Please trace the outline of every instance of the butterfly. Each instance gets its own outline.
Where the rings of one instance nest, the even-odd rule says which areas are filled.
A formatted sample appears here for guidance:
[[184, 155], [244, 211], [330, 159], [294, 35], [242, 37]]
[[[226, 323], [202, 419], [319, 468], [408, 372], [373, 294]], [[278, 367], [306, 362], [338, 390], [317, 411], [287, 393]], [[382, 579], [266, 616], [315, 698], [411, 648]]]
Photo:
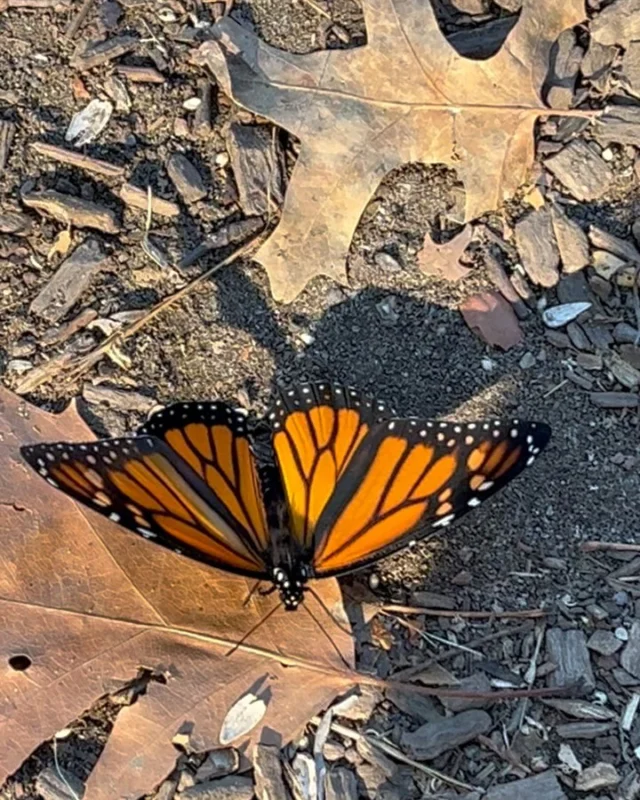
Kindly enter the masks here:
[[274, 584], [287, 611], [300, 605], [308, 580], [343, 575], [375, 562], [431, 532], [444, 529], [496, 492], [533, 462], [550, 439], [550, 428], [544, 423], [513, 420], [458, 423], [395, 417], [385, 405], [349, 387], [327, 383], [309, 383], [279, 392], [268, 418], [275, 466], [261, 468], [251, 446], [246, 413], [221, 402], [178, 403], [155, 413], [134, 435], [79, 444], [45, 443], [21, 447], [24, 459], [53, 486], [133, 532], [206, 565]]

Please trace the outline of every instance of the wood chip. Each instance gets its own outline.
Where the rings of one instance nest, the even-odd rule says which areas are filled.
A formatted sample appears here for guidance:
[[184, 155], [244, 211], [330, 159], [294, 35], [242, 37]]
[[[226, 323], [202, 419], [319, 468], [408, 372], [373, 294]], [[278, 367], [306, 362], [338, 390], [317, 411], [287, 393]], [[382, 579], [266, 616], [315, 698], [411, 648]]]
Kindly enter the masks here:
[[[121, 188], [119, 195], [123, 202], [127, 205], [134, 208], [146, 211], [148, 204], [148, 197], [146, 191], [126, 182]], [[161, 216], [175, 217], [181, 213], [179, 207], [173, 202], [152, 196], [151, 204], [152, 212]]]
[[492, 728], [493, 724], [491, 717], [483, 710], [469, 710], [453, 716], [425, 724], [415, 731], [403, 733], [401, 739], [403, 747], [407, 749], [409, 755], [417, 760], [430, 760], [436, 758], [440, 755], [475, 739], [478, 735], [486, 733]]
[[7, 165], [12, 142], [15, 135], [15, 124], [7, 120], [0, 120], [0, 175], [3, 173]]
[[578, 630], [563, 630], [559, 628], [550, 628], [546, 633], [547, 657], [556, 664], [556, 670], [548, 676], [548, 686], [563, 687], [578, 683], [582, 685], [586, 691], [592, 691], [595, 687], [595, 681], [586, 644], [586, 638], [583, 632]]
[[559, 250], [563, 271], [567, 273], [577, 272], [589, 264], [589, 244], [587, 236], [580, 226], [568, 217], [558, 206], [554, 206], [551, 211], [553, 228]]
[[254, 784], [250, 778], [241, 776], [229, 776], [218, 780], [210, 781], [185, 788], [180, 794], [181, 800], [254, 800]]
[[595, 149], [598, 146], [591, 145], [580, 139], [572, 141], [558, 153], [545, 160], [544, 165], [569, 191], [573, 196], [580, 200], [593, 200], [599, 198], [607, 192], [613, 180], [613, 172]]
[[359, 797], [355, 774], [349, 769], [342, 767], [329, 771], [325, 778], [325, 800], [355, 800]]
[[123, 167], [73, 151], [60, 147], [42, 142], [31, 142], [30, 147], [38, 153], [42, 155], [53, 159], [62, 163], [70, 164], [85, 170], [110, 177], [121, 177], [126, 173]]
[[211, 251], [228, 246], [232, 244], [249, 238], [263, 228], [264, 224], [260, 218], [253, 217], [228, 224], [210, 236], [182, 258], [179, 265], [180, 269], [188, 269], [197, 261]]
[[101, 385], [85, 384], [82, 391], [83, 398], [88, 404], [101, 405], [121, 411], [135, 412], [147, 415], [157, 404], [155, 399], [138, 392]]
[[592, 392], [589, 399], [598, 407], [608, 409], [637, 408], [639, 405], [639, 398], [637, 394], [633, 394], [629, 392]]
[[41, 344], [46, 347], [51, 346], [65, 342], [73, 335], [84, 328], [92, 322], [98, 317], [98, 313], [94, 309], [88, 308], [82, 311], [65, 325], [50, 329], [41, 337]]
[[81, 228], [93, 228], [108, 233], [119, 233], [120, 227], [115, 213], [110, 209], [87, 200], [58, 192], [54, 190], [45, 190], [40, 192], [33, 192], [22, 195], [21, 200], [26, 206], [37, 209], [41, 213], [47, 214], [62, 222]]
[[39, 315], [51, 322], [56, 322], [69, 311], [88, 287], [93, 277], [104, 267], [108, 259], [95, 239], [90, 238], [79, 246], [58, 268], [53, 277], [32, 302], [30, 307], [30, 311]]
[[279, 748], [262, 744], [258, 744], [255, 749], [253, 766], [254, 766], [255, 793], [258, 800], [286, 800], [290, 796], [284, 782]]
[[492, 787], [482, 796], [482, 800], [529, 800], [568, 800], [555, 774], [551, 771], [547, 771], [536, 776], [506, 783], [502, 785]]
[[147, 66], [120, 65], [116, 69], [117, 73], [133, 83], [139, 83], [162, 84], [167, 80], [163, 74], [153, 67]]
[[235, 123], [229, 127], [227, 138], [227, 147], [235, 180], [238, 188], [240, 206], [247, 215], [265, 215], [280, 207], [283, 201], [283, 181], [278, 144], [272, 142], [271, 129], [265, 126], [251, 126]]
[[515, 228], [516, 245], [524, 268], [528, 276], [534, 283], [547, 287], [553, 287], [559, 280], [559, 271], [560, 255], [554, 236], [550, 209], [546, 208], [541, 208], [528, 214], [517, 222]]
[[139, 45], [139, 38], [132, 36], [117, 36], [98, 43], [91, 42], [80, 52], [73, 55], [70, 62], [72, 67], [84, 71], [103, 64], [115, 59], [126, 53], [133, 51]]
[[594, 248], [602, 249], [628, 262], [636, 263], [640, 263], [640, 252], [631, 240], [617, 236], [606, 231], [595, 225], [590, 225], [588, 235], [590, 241]]
[[31, 221], [29, 217], [24, 214], [16, 212], [4, 212], [0, 211], [0, 233], [21, 236], [25, 236], [29, 234], [31, 230]]
[[206, 136], [211, 133], [211, 128], [213, 112], [213, 85], [209, 80], [205, 79], [199, 82], [199, 95], [201, 102], [194, 115], [193, 126], [193, 132], [199, 136]]
[[187, 203], [194, 203], [204, 198], [207, 194], [207, 189], [200, 174], [194, 165], [187, 157], [180, 153], [174, 153], [169, 159], [167, 163], [167, 169], [169, 176], [177, 190]]

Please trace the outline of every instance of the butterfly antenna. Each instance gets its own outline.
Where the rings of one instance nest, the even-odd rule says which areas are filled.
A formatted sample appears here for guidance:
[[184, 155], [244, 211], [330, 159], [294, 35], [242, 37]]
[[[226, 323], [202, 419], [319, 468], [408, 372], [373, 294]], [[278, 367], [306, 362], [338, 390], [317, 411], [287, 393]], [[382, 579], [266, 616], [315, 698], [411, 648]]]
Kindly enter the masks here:
[[333, 615], [322, 599], [313, 588], [309, 586], [305, 588], [310, 592], [327, 615], [338, 628], [342, 632], [350, 636], [354, 635], [351, 629], [343, 626], [339, 620]]
[[244, 644], [244, 642], [270, 618], [276, 611], [282, 607], [282, 603], [278, 602], [275, 606], [264, 615], [255, 625], [251, 627], [231, 649], [225, 653], [225, 657], [229, 657]]
[[301, 606], [315, 623], [332, 646], [347, 669], [351, 672], [352, 666], [347, 661], [333, 639], [321, 624], [317, 618], [304, 602]]

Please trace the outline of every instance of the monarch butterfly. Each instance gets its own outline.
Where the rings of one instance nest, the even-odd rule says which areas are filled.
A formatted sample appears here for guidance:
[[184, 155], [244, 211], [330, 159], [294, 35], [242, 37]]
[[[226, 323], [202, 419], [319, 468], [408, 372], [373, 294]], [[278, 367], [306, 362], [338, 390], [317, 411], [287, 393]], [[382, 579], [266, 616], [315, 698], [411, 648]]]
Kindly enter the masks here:
[[311, 579], [343, 575], [384, 557], [433, 530], [445, 528], [530, 466], [550, 438], [550, 428], [544, 423], [487, 421], [460, 423], [394, 417], [383, 404], [348, 387], [326, 383], [310, 383], [280, 392], [268, 417], [277, 469], [277, 503], [271, 505], [248, 435], [246, 414], [220, 402], [175, 404], [156, 413], [132, 436], [80, 444], [48, 443], [22, 447], [22, 456], [50, 484], [135, 533], [200, 562], [238, 574], [272, 582], [286, 610], [294, 610], [302, 601], [306, 583]]

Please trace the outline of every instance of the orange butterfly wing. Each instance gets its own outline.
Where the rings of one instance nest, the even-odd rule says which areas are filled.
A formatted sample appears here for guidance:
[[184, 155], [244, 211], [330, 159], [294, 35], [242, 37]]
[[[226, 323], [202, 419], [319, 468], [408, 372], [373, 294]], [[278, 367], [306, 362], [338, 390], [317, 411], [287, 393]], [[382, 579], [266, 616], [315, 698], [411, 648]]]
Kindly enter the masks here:
[[247, 435], [246, 414], [220, 402], [202, 403], [190, 402], [170, 406], [155, 414], [137, 432], [142, 435], [151, 435], [164, 441], [208, 486], [230, 516], [230, 522], [236, 527], [240, 527], [252, 539], [256, 551], [266, 551], [270, 545], [270, 536], [257, 467]]
[[304, 552], [310, 552], [313, 546], [316, 525], [356, 451], [376, 420], [385, 418], [386, 406], [349, 388], [326, 383], [309, 383], [280, 393], [269, 416], [273, 429], [273, 445], [288, 509], [290, 531]]
[[[50, 443], [22, 447], [23, 458], [47, 481], [79, 501], [147, 539], [205, 563], [245, 575], [269, 577], [265, 557], [267, 534], [264, 512], [257, 485], [257, 472], [239, 421], [231, 419], [222, 424], [220, 404], [205, 404], [199, 409], [177, 406], [166, 409], [158, 421], [156, 414], [137, 436], [78, 444]], [[223, 438], [211, 433], [211, 458], [204, 459], [204, 466], [197, 464], [179, 444], [183, 441], [177, 435], [182, 421], [207, 428], [227, 428]], [[143, 431], [150, 425], [162, 436], [164, 427], [169, 436], [167, 441]], [[181, 436], [190, 441], [202, 430], [198, 427]], [[225, 474], [225, 484], [219, 483], [218, 470]], [[199, 445], [205, 450], [204, 439], [197, 438]], [[165, 426], [164, 414], [171, 423]]]

